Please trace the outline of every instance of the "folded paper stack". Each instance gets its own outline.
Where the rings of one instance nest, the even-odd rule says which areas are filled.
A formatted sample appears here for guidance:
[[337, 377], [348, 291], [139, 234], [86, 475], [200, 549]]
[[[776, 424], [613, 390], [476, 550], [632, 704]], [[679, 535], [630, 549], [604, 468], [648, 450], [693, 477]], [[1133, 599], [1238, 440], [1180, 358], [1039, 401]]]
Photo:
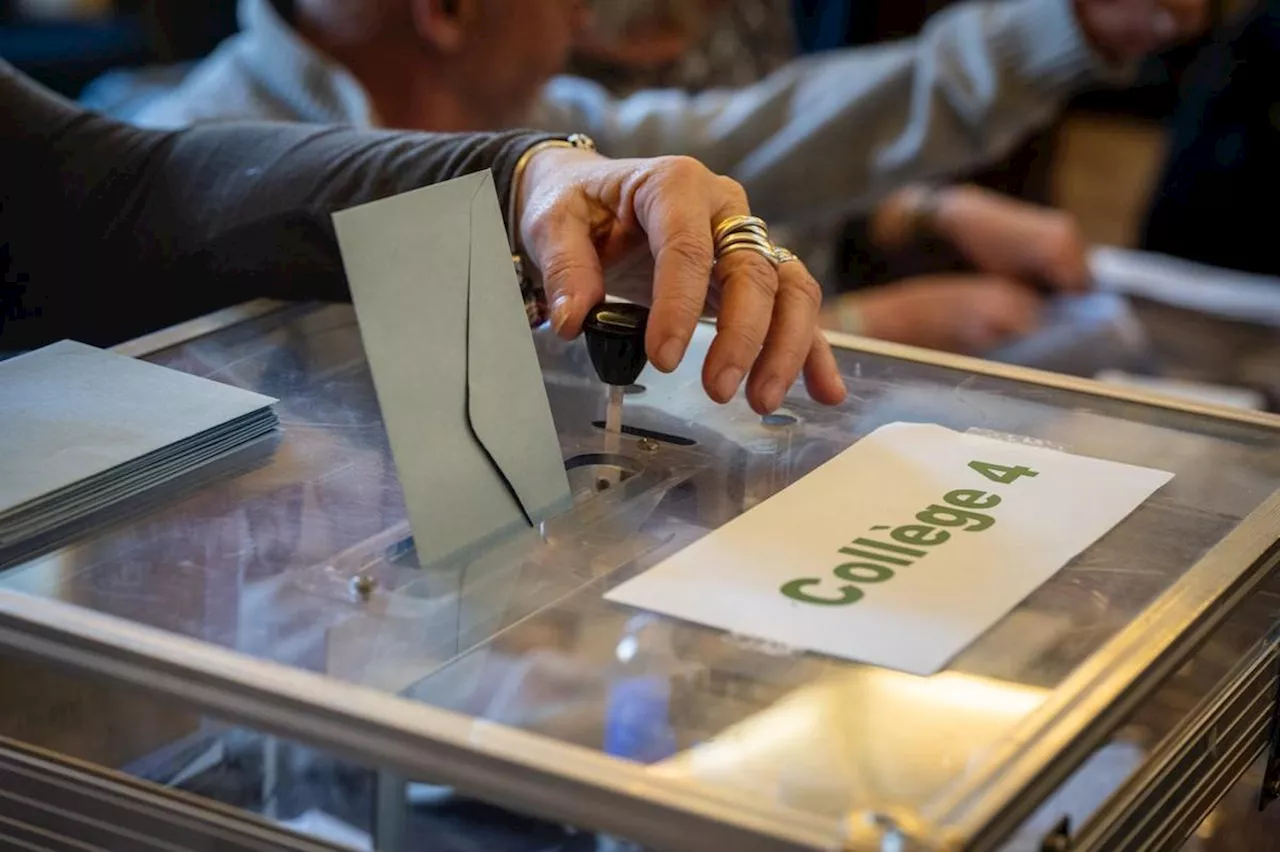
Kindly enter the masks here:
[[226, 458], [269, 436], [279, 426], [271, 398], [71, 341], [63, 341], [0, 363], [0, 562], [8, 552]]

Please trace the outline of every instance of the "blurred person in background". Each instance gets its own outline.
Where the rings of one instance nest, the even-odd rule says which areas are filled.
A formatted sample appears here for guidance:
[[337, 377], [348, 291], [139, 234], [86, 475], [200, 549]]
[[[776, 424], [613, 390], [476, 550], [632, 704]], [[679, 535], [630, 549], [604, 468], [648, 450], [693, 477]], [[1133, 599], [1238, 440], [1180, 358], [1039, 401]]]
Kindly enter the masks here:
[[1225, 30], [1198, 57], [1183, 82], [1183, 99], [1173, 115], [1167, 158], [1143, 226], [1142, 248], [1216, 266], [1280, 277], [1280, 260], [1275, 249], [1275, 215], [1271, 212], [1280, 191], [1280, 39], [1280, 0], [1262, 0]]
[[[1061, 103], [1082, 86], [1117, 73], [1142, 54], [1201, 25], [1205, 0], [1019, 0], [963, 4], [935, 17], [920, 38], [874, 49], [840, 50], [785, 64], [753, 85], [692, 95], [678, 90], [643, 91], [621, 99], [582, 77], [557, 76], [588, 10], [573, 0], [239, 0], [242, 30], [167, 92], [115, 112], [146, 127], [175, 127], [207, 121], [251, 118], [437, 130], [469, 130], [524, 124], [557, 131], [583, 131], [595, 137], [602, 151], [617, 157], [686, 154], [745, 185], [759, 213], [776, 224], [821, 222], [863, 208], [906, 182], [952, 173], [997, 158], [1027, 132], [1052, 118]], [[757, 1], [692, 0], [666, 6], [685, 29], [705, 27], [715, 13], [750, 14]], [[978, 326], [1025, 328], [1034, 302], [1001, 285], [989, 300], [1006, 319]], [[970, 344], [963, 335], [933, 335], [928, 324], [899, 323], [913, 331], [910, 342], [971, 351], [985, 347], [986, 333]], [[1078, 276], [1037, 269], [1036, 279], [1080, 287]], [[858, 330], [875, 335], [877, 312], [872, 304]]]
[[871, 50], [841, 50], [788, 64], [752, 87], [691, 97], [676, 91], [646, 92], [621, 100], [582, 78], [557, 76], [588, 10], [575, 0], [240, 0], [241, 32], [188, 74], [177, 88], [118, 113], [143, 126], [174, 127], [203, 121], [253, 118], [413, 129], [473, 130], [525, 124], [557, 132], [582, 131], [613, 157], [684, 153], [744, 184], [767, 219], [802, 218], [861, 204], [895, 186], [991, 158], [1048, 115], [1071, 93], [1146, 51], [1201, 25], [1204, 0], [1028, 0], [964, 4], [936, 17], [922, 38]]
[[[855, 296], [829, 298], [823, 315], [826, 327], [953, 351], [982, 353], [1036, 329], [1043, 290], [1077, 291], [1088, 282], [1084, 239], [1074, 218], [1063, 212], [1022, 202], [977, 186], [938, 187], [908, 186], [885, 199], [859, 226], [863, 250], [854, 267], [835, 270], [830, 255], [842, 223], [836, 221], [786, 234], [785, 242], [802, 252], [821, 281], [855, 278], [867, 289]], [[589, 29], [579, 41], [571, 69], [600, 82], [620, 97], [647, 88], [677, 88], [692, 92], [750, 84], [785, 65], [797, 53], [793, 0], [752, 0], [692, 3], [672, 0], [595, 0]]]

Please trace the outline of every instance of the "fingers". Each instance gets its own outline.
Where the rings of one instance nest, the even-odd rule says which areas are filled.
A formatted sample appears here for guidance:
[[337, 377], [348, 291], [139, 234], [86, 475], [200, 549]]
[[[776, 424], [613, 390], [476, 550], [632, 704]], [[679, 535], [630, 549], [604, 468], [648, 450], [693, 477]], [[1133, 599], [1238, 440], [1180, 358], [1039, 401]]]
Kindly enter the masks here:
[[778, 274], [772, 263], [760, 254], [750, 250], [731, 253], [716, 265], [714, 274], [719, 282], [717, 333], [708, 354], [703, 373], [704, 384], [712, 398], [719, 402], [726, 402], [736, 393], [743, 380], [758, 362], [768, 337], [774, 330], [774, 303], [778, 288]]
[[703, 365], [703, 382], [711, 398], [726, 403], [747, 380], [747, 398], [761, 414], [776, 409], [803, 369], [815, 399], [838, 402], [845, 393], [833, 356], [816, 329], [821, 292], [802, 264], [793, 260], [776, 267], [772, 256], [749, 249], [729, 252], [716, 264], [714, 238], [715, 227], [730, 217], [751, 215], [745, 194], [737, 182], [715, 175], [691, 158], [672, 157], [655, 160], [610, 161], [594, 156], [559, 154], [557, 149], [535, 156], [525, 176], [526, 195], [520, 222], [528, 255], [542, 272], [557, 332], [567, 338], [579, 334], [586, 313], [605, 297], [602, 266], [616, 264], [629, 248], [646, 241], [654, 262], [646, 350], [654, 367], [669, 373], [680, 364], [701, 317], [713, 302], [717, 307], [717, 333]]
[[795, 383], [813, 348], [815, 339], [820, 337], [815, 331], [821, 304], [821, 290], [801, 261], [796, 260], [778, 265], [775, 275], [776, 291], [772, 298], [772, 317], [748, 382], [747, 396], [757, 413], [765, 414], [777, 410], [789, 388]]
[[1208, 0], [1073, 0], [1078, 20], [1092, 45], [1111, 61], [1125, 62], [1132, 61], [1203, 29], [1207, 21]]
[[[752, 376], [746, 392], [753, 409], [762, 414], [775, 410], [799, 374], [815, 329], [818, 304], [804, 305], [794, 292], [797, 273], [787, 273], [788, 292], [783, 302], [778, 302], [783, 271], [773, 261], [752, 249], [726, 253], [714, 268], [719, 294], [717, 333], [704, 366], [703, 379], [709, 394], [718, 402], [728, 402], [748, 374]], [[743, 188], [728, 178], [716, 177], [714, 187], [716, 202], [711, 221], [712, 228], [733, 216], [751, 215]], [[803, 280], [809, 280], [803, 269], [798, 275]], [[794, 262], [783, 266], [800, 266]]]
[[1040, 297], [1031, 289], [1017, 282], [994, 277], [976, 279], [973, 283], [975, 297], [973, 318], [976, 322], [965, 345], [970, 351], [981, 352], [1029, 335], [1039, 327], [1043, 303]]
[[[604, 298], [604, 283], [600, 254], [593, 237], [599, 225], [608, 221], [609, 214], [587, 196], [571, 177], [566, 181], [563, 176], [581, 174], [583, 169], [598, 170], [604, 159], [593, 153], [571, 148], [554, 148], [537, 152], [528, 163], [522, 186], [512, 190], [522, 202], [518, 223], [527, 262], [540, 270], [557, 332], [566, 338], [577, 335], [588, 310]], [[597, 223], [592, 217], [606, 217]]]
[[[679, 362], [708, 301], [708, 288], [713, 274], [719, 285], [717, 332], [703, 367], [703, 383], [709, 395], [721, 404], [732, 398], [760, 356], [770, 329], [779, 276], [769, 260], [752, 250], [729, 253], [717, 264], [714, 259], [713, 226], [730, 216], [750, 214], [744, 191], [733, 181], [715, 176], [694, 161], [674, 158], [664, 161], [663, 172], [649, 183], [660, 195], [650, 200], [637, 191], [637, 213], [649, 237], [655, 260], [654, 298], [646, 344], [657, 368], [672, 371]], [[705, 203], [691, 203], [689, 196], [705, 199]]]
[[935, 349], [968, 353], [980, 353], [1034, 331], [1039, 324], [1041, 300], [1032, 289], [1008, 278], [985, 275], [939, 275], [914, 278], [861, 293], [857, 299], [863, 334], [895, 342]]
[[[714, 175], [695, 162], [677, 158], [665, 161], [664, 173], [649, 183], [662, 197], [647, 198], [637, 191], [636, 211], [649, 237], [655, 260], [655, 291], [646, 344], [655, 365], [664, 370], [675, 369], [709, 300], [709, 272], [717, 282], [717, 333], [703, 366], [703, 384], [711, 398], [723, 404], [731, 399], [748, 376], [747, 398], [757, 413], [775, 411], [807, 362], [816, 333], [822, 291], [798, 260], [776, 267], [771, 260], [751, 249], [727, 253], [717, 263], [714, 257], [713, 233], [715, 226], [733, 216], [751, 215], [745, 193], [735, 181]], [[827, 396], [843, 396], [834, 362], [817, 359], [829, 373], [819, 378], [818, 385]], [[708, 204], [689, 203], [684, 193], [701, 186]]]
[[634, 205], [637, 219], [647, 235], [655, 266], [653, 298], [645, 347], [653, 364], [665, 372], [671, 372], [679, 365], [704, 308], [713, 266], [712, 232], [709, 225], [712, 209], [704, 190], [711, 175], [703, 166], [688, 158], [666, 158], [646, 175], [636, 189]]
[[557, 334], [566, 339], [571, 339], [579, 334], [587, 312], [605, 297], [603, 273], [598, 253], [587, 222], [578, 220], [567, 211], [540, 221], [528, 239], [531, 257], [541, 271], [549, 305], [551, 322]]
[[1001, 285], [1006, 290], [1006, 299], [1002, 310], [996, 312], [993, 316], [992, 326], [1006, 338], [1019, 338], [1027, 336], [1039, 327], [1043, 302], [1037, 294], [1020, 284], [1004, 281]]
[[824, 335], [819, 333], [814, 336], [812, 345], [804, 365], [804, 374], [809, 395], [817, 402], [827, 405], [837, 405], [843, 402], [847, 395], [847, 390], [840, 373], [832, 348]]
[[1089, 281], [1084, 237], [1076, 219], [1070, 214], [971, 186], [959, 186], [945, 192], [945, 204], [940, 204], [937, 219], [940, 232], [957, 247], [980, 272], [1026, 278], [1030, 282], [1045, 283], [1057, 289], [1076, 291], [1086, 289]]
[[1040, 244], [1043, 248], [1043, 255], [1037, 264], [1056, 288], [1071, 292], [1078, 292], [1088, 289], [1091, 278], [1085, 240], [1077, 220], [1073, 216], [1056, 211], [1045, 213], [1044, 237]]

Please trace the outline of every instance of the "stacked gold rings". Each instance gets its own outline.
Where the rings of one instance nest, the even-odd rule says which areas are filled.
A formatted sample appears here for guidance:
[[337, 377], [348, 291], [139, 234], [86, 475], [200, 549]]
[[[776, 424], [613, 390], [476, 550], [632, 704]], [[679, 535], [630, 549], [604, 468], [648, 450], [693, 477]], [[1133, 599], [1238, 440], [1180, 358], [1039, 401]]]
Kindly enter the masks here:
[[716, 226], [713, 236], [714, 256], [717, 263], [732, 252], [746, 250], [753, 251], [765, 257], [776, 267], [783, 263], [798, 260], [797, 256], [789, 250], [775, 245], [770, 239], [767, 225], [760, 217], [741, 215], [735, 215], [724, 220]]

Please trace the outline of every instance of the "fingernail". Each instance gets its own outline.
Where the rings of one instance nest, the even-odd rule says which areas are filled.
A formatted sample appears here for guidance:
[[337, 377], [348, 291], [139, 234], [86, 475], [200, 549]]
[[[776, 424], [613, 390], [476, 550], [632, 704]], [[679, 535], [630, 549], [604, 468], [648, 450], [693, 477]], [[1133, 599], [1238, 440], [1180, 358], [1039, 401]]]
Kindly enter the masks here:
[[665, 371], [673, 371], [679, 364], [684, 354], [685, 346], [679, 338], [670, 338], [659, 347], [657, 366]]
[[745, 374], [744, 370], [735, 366], [723, 368], [716, 378], [715, 383], [715, 390], [720, 399], [727, 400], [734, 396]]
[[572, 300], [570, 294], [562, 293], [554, 297], [551, 308], [551, 320], [554, 331], [559, 334], [571, 316]]
[[847, 386], [843, 380], [844, 379], [838, 379], [836, 385], [836, 399], [832, 400], [835, 404], [839, 404], [843, 402], [847, 399], [849, 394]]
[[761, 391], [761, 399], [765, 407], [771, 412], [775, 411], [782, 403], [786, 390], [785, 384], [783, 380], [779, 378], [775, 378], [767, 381]]

